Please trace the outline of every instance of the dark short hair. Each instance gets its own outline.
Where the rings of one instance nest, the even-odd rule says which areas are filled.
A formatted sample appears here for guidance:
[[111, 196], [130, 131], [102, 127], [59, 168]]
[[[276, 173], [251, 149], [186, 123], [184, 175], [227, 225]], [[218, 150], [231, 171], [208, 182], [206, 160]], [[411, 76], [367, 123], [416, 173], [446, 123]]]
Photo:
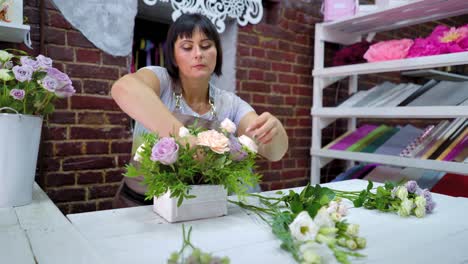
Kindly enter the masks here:
[[175, 62], [174, 49], [175, 42], [179, 37], [184, 38], [191, 38], [194, 30], [197, 29], [204, 33], [208, 39], [214, 41], [217, 50], [216, 67], [215, 65], [214, 73], [218, 76], [222, 75], [222, 50], [219, 35], [215, 27], [208, 18], [200, 14], [183, 14], [171, 25], [168, 31], [166, 41], [164, 48], [165, 62], [165, 66], [170, 76], [175, 80], [179, 80], [179, 71]]

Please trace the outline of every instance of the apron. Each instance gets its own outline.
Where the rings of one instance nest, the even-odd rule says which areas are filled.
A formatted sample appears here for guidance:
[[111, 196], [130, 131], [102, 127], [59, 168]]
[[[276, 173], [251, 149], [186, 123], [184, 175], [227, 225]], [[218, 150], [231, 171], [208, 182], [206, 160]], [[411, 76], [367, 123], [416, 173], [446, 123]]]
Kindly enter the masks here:
[[[143, 178], [141, 175], [141, 177], [131, 178], [124, 177], [113, 201], [113, 208], [122, 208], [153, 204], [153, 200], [145, 200], [145, 196], [146, 186], [141, 185]], [[219, 129], [220, 123], [217, 118], [216, 110], [213, 97], [210, 94], [209, 101], [210, 106], [209, 117], [211, 119], [207, 119], [185, 114], [182, 113], [181, 101], [183, 98], [179, 88], [177, 87], [175, 92], [173, 92], [173, 97], [175, 101], [175, 107], [172, 113], [185, 127], [192, 125], [196, 120], [198, 126], [201, 126], [207, 129]], [[136, 152], [136, 150], [142, 143], [142, 138], [138, 139], [137, 137], [133, 142], [130, 162], [134, 165], [137, 165], [137, 162], [133, 160], [133, 157]], [[211, 90], [210, 86], [209, 90]]]

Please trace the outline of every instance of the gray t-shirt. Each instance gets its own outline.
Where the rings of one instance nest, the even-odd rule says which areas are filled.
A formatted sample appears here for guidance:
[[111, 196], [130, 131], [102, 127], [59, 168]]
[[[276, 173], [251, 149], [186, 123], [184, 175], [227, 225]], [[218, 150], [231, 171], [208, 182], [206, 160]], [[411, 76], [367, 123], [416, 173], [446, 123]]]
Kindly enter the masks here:
[[[226, 118], [228, 118], [234, 122], [238, 126], [245, 114], [254, 110], [249, 104], [233, 93], [228, 91], [222, 90], [210, 83], [210, 97], [213, 98], [216, 114], [216, 119], [220, 122]], [[175, 109], [176, 105], [176, 100], [174, 96], [175, 83], [173, 82], [165, 68], [157, 66], [148, 66], [144, 68], [153, 71], [160, 81], [160, 99], [172, 113]], [[202, 115], [200, 115], [192, 110], [182, 97], [180, 101], [180, 112], [183, 114], [202, 118], [208, 120], [212, 118], [210, 111]], [[149, 132], [146, 128], [138, 122], [135, 123], [134, 138], [144, 132]]]

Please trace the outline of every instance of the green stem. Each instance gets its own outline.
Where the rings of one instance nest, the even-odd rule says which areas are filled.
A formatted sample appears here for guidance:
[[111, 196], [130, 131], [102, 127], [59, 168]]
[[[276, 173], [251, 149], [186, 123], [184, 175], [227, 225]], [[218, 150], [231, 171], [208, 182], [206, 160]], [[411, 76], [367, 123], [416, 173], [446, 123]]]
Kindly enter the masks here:
[[249, 194], [249, 196], [255, 197], [266, 200], [270, 200], [281, 201], [283, 200], [280, 198], [270, 197], [266, 197], [258, 194], [252, 193], [253, 194]]

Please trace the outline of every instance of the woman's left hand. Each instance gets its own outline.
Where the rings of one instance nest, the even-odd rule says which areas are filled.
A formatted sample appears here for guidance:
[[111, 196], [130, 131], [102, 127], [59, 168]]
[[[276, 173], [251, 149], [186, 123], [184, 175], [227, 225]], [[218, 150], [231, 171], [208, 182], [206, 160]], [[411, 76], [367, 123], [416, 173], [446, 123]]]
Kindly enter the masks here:
[[268, 112], [264, 112], [259, 116], [247, 127], [246, 132], [252, 136], [255, 140], [263, 144], [267, 144], [271, 142], [274, 137], [279, 133], [281, 126], [280, 121], [274, 116]]

